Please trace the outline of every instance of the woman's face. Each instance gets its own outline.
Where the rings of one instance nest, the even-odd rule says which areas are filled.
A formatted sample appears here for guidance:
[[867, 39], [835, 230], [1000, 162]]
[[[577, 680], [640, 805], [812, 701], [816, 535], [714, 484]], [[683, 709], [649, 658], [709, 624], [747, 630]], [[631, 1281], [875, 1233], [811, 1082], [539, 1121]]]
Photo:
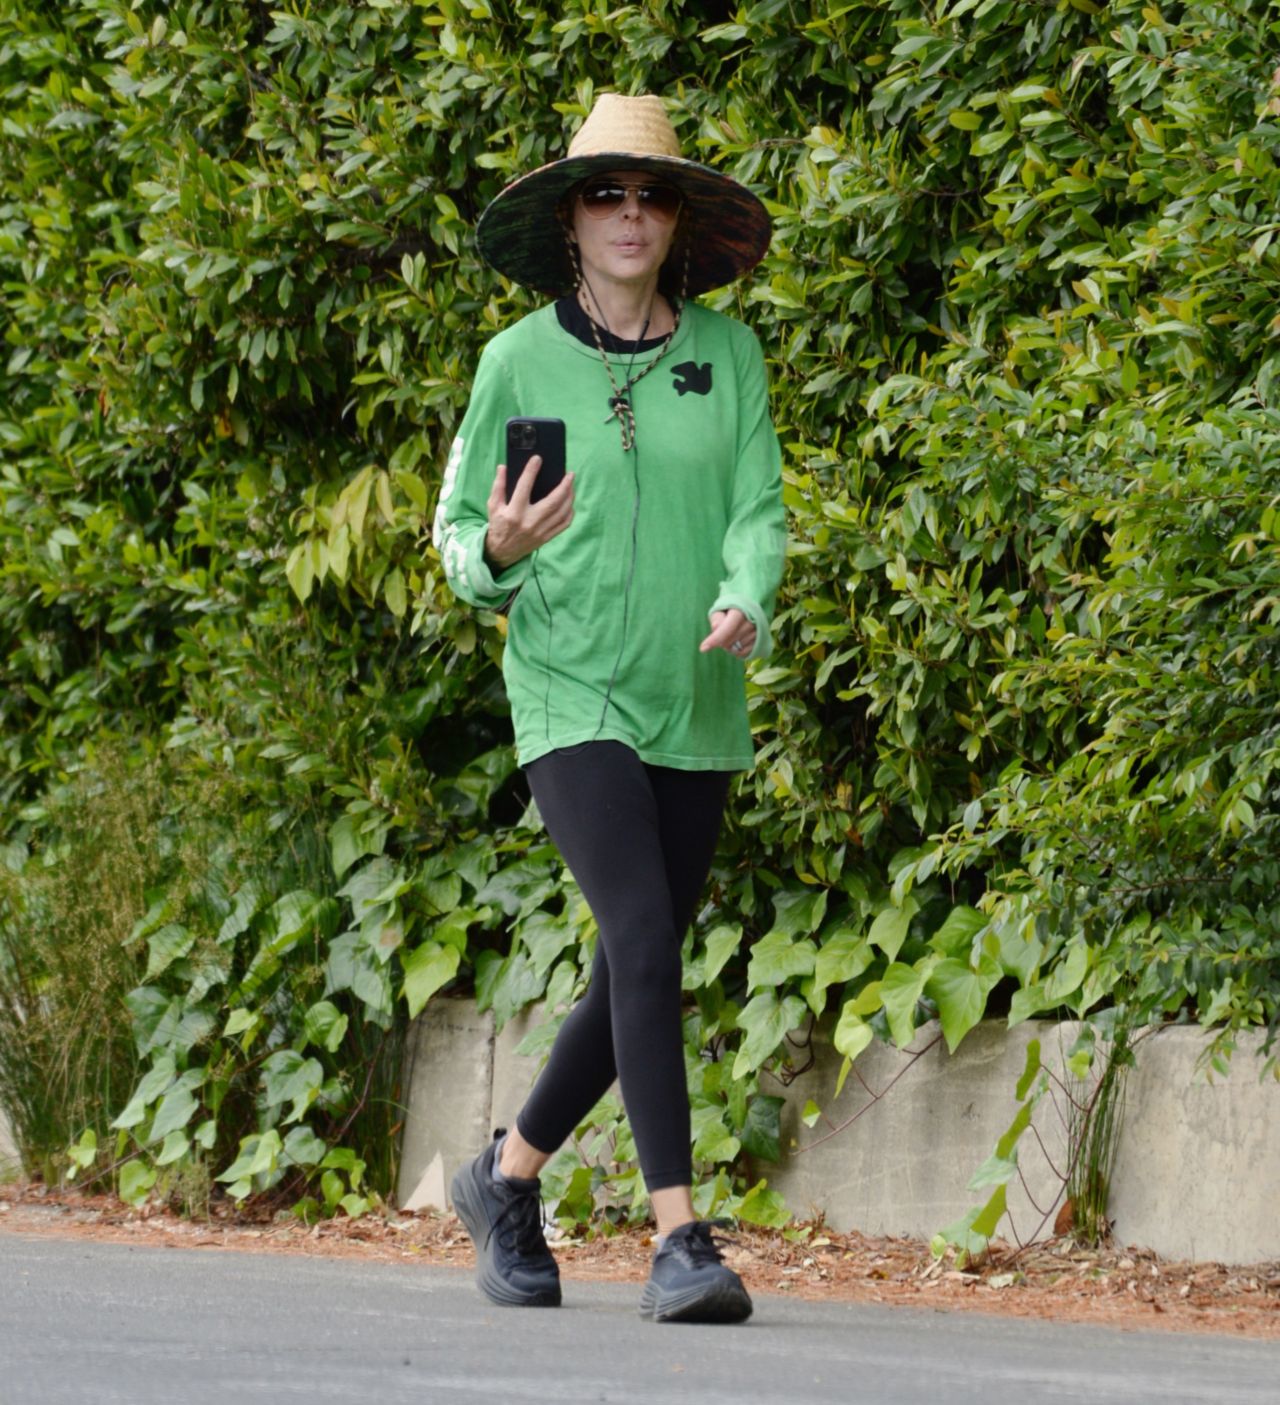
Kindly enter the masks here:
[[572, 225], [585, 276], [594, 285], [605, 282], [643, 286], [655, 283], [678, 228], [678, 214], [641, 202], [635, 187], [667, 185], [659, 178], [642, 171], [620, 169], [583, 183], [585, 188], [602, 184], [628, 188], [625, 201], [611, 213], [588, 212], [580, 191], [574, 198]]

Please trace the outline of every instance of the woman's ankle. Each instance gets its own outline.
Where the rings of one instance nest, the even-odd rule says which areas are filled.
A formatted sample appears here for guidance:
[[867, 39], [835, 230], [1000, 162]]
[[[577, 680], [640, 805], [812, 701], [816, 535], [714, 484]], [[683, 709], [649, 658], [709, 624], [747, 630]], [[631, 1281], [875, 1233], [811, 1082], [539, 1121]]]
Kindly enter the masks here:
[[498, 1153], [497, 1164], [499, 1171], [504, 1178], [529, 1180], [537, 1179], [550, 1156], [534, 1148], [522, 1137], [517, 1128], [513, 1127], [503, 1137]]
[[691, 1186], [673, 1186], [650, 1192], [650, 1198], [659, 1237], [663, 1239], [675, 1230], [695, 1220], [696, 1216], [692, 1203]]

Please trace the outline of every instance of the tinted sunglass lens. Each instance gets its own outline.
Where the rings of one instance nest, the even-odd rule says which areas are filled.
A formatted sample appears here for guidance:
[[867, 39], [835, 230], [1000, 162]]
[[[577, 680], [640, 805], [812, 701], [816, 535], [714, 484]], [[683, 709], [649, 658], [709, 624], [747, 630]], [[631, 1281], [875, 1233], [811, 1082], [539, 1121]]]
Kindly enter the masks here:
[[619, 208], [625, 201], [627, 192], [623, 186], [606, 183], [598, 183], [585, 186], [581, 193], [582, 203], [590, 214], [607, 215]]
[[583, 187], [580, 197], [587, 212], [595, 217], [604, 217], [612, 214], [624, 204], [629, 190], [635, 190], [638, 204], [655, 215], [665, 218], [673, 218], [680, 208], [681, 196], [674, 187], [663, 185], [646, 185], [626, 186], [609, 182], [594, 182]]
[[654, 214], [667, 218], [673, 217], [680, 207], [681, 199], [679, 192], [672, 187], [663, 185], [638, 186], [637, 194], [641, 205], [651, 210]]

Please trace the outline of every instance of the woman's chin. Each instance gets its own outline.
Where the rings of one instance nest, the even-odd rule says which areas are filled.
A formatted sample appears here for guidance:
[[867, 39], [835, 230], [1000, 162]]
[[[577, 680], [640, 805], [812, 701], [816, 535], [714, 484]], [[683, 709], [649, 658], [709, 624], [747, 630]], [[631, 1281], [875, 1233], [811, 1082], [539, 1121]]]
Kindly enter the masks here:
[[619, 255], [605, 260], [595, 268], [588, 267], [586, 271], [588, 279], [594, 277], [602, 281], [628, 287], [643, 288], [656, 281], [660, 268], [651, 257], [637, 255], [633, 256]]

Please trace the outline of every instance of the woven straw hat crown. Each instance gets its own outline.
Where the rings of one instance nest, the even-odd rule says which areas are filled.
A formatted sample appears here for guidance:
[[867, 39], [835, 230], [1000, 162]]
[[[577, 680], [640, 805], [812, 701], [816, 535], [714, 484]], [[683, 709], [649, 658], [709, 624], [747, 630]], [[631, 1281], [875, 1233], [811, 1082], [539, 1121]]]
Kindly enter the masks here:
[[683, 284], [690, 296], [727, 284], [755, 265], [768, 249], [771, 219], [759, 199], [730, 176], [682, 156], [677, 135], [659, 96], [602, 94], [569, 145], [567, 156], [517, 179], [495, 198], [481, 216], [476, 234], [482, 258], [507, 277], [540, 292], [559, 296], [573, 290], [575, 277], [561, 222], [570, 195], [583, 180], [621, 168], [648, 173], [679, 188], [684, 198], [679, 229], [660, 282], [665, 291], [679, 291]]
[[568, 152], [569, 158], [621, 153], [667, 157], [681, 160], [681, 153], [678, 138], [660, 98], [653, 95], [626, 97], [614, 94], [602, 94], [597, 100], [586, 120], [570, 142]]

